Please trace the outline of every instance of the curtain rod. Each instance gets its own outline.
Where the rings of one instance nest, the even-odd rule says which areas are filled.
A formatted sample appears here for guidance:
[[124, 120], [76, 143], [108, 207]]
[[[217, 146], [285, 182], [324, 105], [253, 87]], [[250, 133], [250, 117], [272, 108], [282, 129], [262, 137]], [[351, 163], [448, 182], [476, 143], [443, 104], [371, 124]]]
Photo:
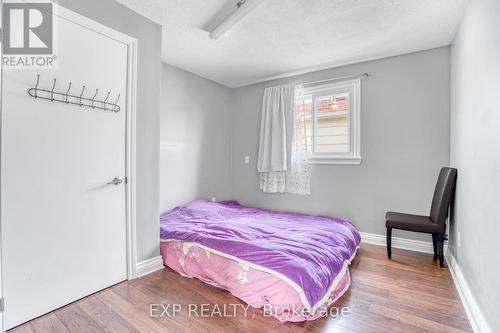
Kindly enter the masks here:
[[344, 80], [354, 79], [365, 78], [363, 77], [368, 77], [371, 75], [368, 73], [363, 73], [361, 74], [352, 76], [348, 76], [338, 77], [330, 79], [316, 81], [306, 82], [301, 84], [304, 86], [312, 86], [321, 84], [326, 83]]

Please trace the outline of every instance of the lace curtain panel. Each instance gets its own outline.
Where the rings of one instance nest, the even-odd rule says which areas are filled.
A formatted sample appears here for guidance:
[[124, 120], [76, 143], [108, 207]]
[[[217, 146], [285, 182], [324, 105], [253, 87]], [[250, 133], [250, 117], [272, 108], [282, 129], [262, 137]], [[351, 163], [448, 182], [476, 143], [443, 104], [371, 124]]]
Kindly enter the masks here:
[[258, 168], [260, 179], [260, 189], [267, 193], [281, 193], [310, 194], [310, 185], [309, 168], [307, 158], [307, 140], [308, 136], [306, 122], [307, 115], [304, 103], [303, 88], [299, 86], [287, 85], [267, 88], [264, 93], [261, 122], [261, 127], [258, 162]]

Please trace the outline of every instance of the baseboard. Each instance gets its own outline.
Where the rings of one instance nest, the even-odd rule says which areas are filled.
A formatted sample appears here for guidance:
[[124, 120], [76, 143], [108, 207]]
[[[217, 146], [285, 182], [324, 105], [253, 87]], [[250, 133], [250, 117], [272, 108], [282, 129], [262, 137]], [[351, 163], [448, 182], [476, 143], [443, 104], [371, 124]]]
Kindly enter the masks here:
[[163, 260], [161, 256], [158, 256], [153, 258], [142, 261], [137, 263], [136, 268], [136, 277], [140, 277], [151, 273], [161, 269], [164, 267]]
[[[467, 315], [472, 328], [475, 333], [491, 333], [493, 332], [489, 326], [472, 293], [464, 277], [456, 260], [450, 251], [448, 251], [448, 246], [446, 242], [444, 246], [445, 257], [454, 282]], [[433, 246], [432, 242], [419, 241], [396, 237], [392, 237], [392, 247], [432, 254], [433, 252]], [[386, 246], [386, 236], [382, 235], [366, 233], [360, 233], [363, 242], [382, 246]]]
[[446, 260], [453, 279], [463, 305], [467, 314], [470, 323], [474, 332], [479, 333], [491, 333], [493, 332], [489, 326], [473, 294], [456, 260], [450, 250], [446, 254]]
[[[475, 299], [455, 258], [448, 249], [448, 245], [445, 243], [445, 257], [454, 282], [474, 332], [479, 333], [490, 333], [494, 332], [490, 328]], [[396, 237], [392, 237], [392, 247], [426, 253], [433, 253], [433, 246], [432, 242], [420, 241]], [[162, 256], [158, 256], [153, 258], [137, 263], [136, 269], [137, 277], [146, 275], [161, 269], [164, 267]], [[386, 236], [382, 235], [366, 233], [360, 233], [362, 242], [383, 246], [386, 246]]]
[[[396, 237], [392, 237], [392, 247], [420, 252], [433, 254], [433, 246], [432, 242], [428, 242], [408, 239]], [[360, 232], [362, 242], [378, 245], [386, 246], [386, 236], [377, 234], [366, 233]], [[444, 251], [446, 255], [448, 248], [447, 242], [444, 245]]]

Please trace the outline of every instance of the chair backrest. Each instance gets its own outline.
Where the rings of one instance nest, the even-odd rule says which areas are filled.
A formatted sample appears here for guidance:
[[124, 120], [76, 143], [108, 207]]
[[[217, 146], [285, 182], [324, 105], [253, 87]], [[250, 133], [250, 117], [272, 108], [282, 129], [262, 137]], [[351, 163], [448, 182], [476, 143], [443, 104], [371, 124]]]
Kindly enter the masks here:
[[443, 167], [440, 172], [434, 193], [431, 207], [430, 216], [432, 221], [439, 224], [444, 226], [444, 224], [448, 216], [449, 207], [453, 195], [456, 182], [457, 174], [457, 169], [447, 167]]

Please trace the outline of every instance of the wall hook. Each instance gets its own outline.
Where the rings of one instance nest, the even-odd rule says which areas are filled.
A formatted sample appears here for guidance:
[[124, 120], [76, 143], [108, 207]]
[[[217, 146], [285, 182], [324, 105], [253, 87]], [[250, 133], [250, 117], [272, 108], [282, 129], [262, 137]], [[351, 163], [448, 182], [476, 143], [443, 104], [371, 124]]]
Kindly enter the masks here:
[[94, 100], [98, 93], [99, 89], [96, 89], [96, 91], [91, 101], [91, 107], [94, 108], [95, 108], [94, 104]]
[[118, 106], [118, 104], [117, 104], [119, 100], [121, 95], [119, 93], [118, 96], [114, 104], [114, 112], [118, 112], [120, 110], [117, 110]]
[[107, 112], [106, 103], [109, 97], [110, 93], [109, 90], [107, 94], [107, 95], [104, 101], [103, 100], [103, 105], [105, 112], [106, 110]]
[[51, 101], [54, 101], [54, 91], [56, 84], [56, 79], [53, 80], [53, 85], [51, 91]]
[[71, 88], [72, 84], [70, 81], [69, 84], [67, 91], [65, 95], [65, 101], [67, 105], [69, 103], [68, 99], [68, 95]]
[[39, 82], [40, 74], [37, 74], [36, 84], [34, 88], [34, 98], [38, 98], [38, 95], [37, 94]]
[[85, 86], [84, 84], [80, 95], [79, 96], [79, 106], [81, 107], [83, 105], [82, 102], [82, 96], [84, 92], [86, 87]]
[[[120, 111], [121, 107], [117, 104], [120, 98], [120, 94], [119, 93], [114, 105], [112, 102], [108, 102], [111, 94], [109, 90], [104, 99], [98, 98], [99, 90], [97, 88], [92, 98], [83, 96], [86, 90], [86, 85], [82, 85], [81, 93], [78, 95], [70, 93], [73, 87], [73, 83], [70, 80], [66, 91], [56, 91], [57, 79], [53, 79], [52, 89], [39, 88], [40, 74], [37, 73], [35, 85], [27, 90], [28, 95], [36, 99], [40, 99], [67, 104], [89, 107], [106, 111], [112, 111], [116, 113]], [[39, 92], [44, 92], [40, 96]]]

